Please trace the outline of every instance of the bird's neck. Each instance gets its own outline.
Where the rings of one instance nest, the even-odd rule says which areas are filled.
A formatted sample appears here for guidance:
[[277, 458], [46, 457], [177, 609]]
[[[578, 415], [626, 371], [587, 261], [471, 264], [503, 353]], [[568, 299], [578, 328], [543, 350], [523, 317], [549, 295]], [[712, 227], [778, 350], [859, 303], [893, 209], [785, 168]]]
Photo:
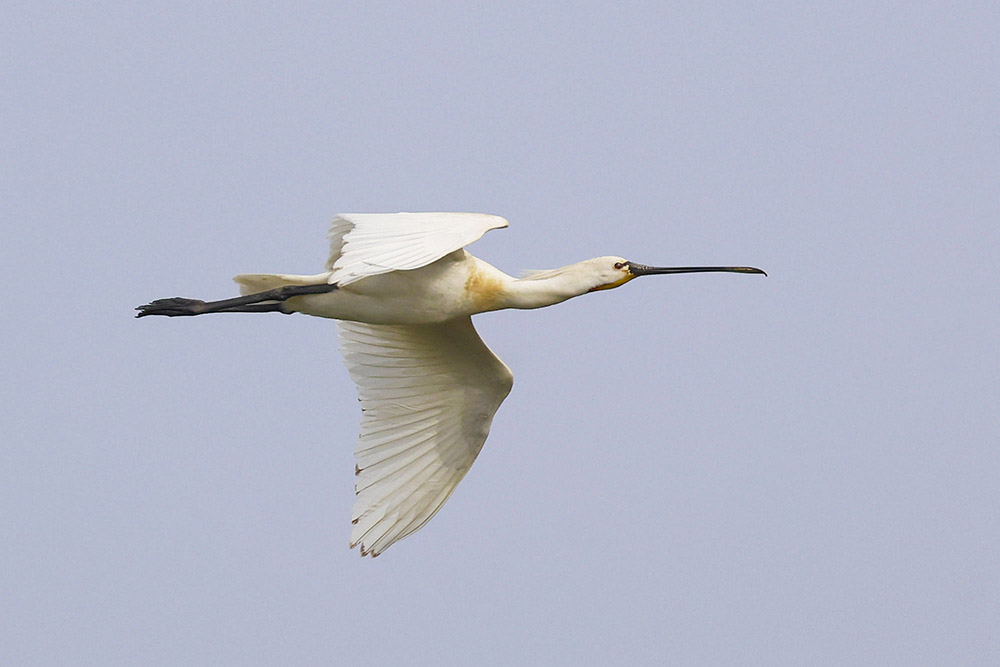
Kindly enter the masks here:
[[472, 258], [474, 262], [465, 285], [467, 294], [472, 300], [473, 313], [504, 309], [533, 309], [553, 305], [590, 291], [593, 287], [592, 282], [573, 270], [573, 266], [540, 273], [532, 277], [517, 279], [510, 276], [489, 264], [477, 258]]
[[505, 308], [528, 309], [540, 308], [563, 302], [573, 297], [586, 293], [590, 289], [590, 285], [584, 285], [577, 279], [569, 275], [554, 275], [549, 277], [522, 279], [513, 279], [508, 283], [505, 295]]

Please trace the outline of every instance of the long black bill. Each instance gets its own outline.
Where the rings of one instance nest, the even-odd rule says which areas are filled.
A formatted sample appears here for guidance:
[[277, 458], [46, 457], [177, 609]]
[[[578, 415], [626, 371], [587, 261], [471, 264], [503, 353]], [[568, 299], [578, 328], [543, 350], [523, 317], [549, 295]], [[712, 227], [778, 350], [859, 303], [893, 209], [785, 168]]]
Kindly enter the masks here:
[[723, 272], [746, 273], [767, 275], [764, 271], [758, 268], [750, 267], [727, 267], [717, 266], [695, 267], [654, 267], [636, 263], [630, 262], [628, 264], [630, 273], [635, 276], [687, 273], [708, 272]]

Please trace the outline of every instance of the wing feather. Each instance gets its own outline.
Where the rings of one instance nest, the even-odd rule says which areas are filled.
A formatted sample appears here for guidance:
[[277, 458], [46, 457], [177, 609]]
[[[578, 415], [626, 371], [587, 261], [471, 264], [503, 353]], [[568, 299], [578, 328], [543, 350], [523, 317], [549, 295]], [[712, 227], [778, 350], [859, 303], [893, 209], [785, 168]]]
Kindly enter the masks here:
[[362, 555], [375, 556], [423, 526], [442, 506], [474, 462], [485, 441], [494, 415], [512, 386], [512, 374], [482, 341], [467, 317], [441, 324], [425, 325], [375, 325], [353, 322], [339, 322], [341, 345], [348, 369], [357, 386], [362, 409], [361, 434], [356, 448], [357, 496], [352, 515], [351, 547], [361, 544]]
[[329, 230], [330, 254], [326, 267], [331, 273], [329, 281], [343, 286], [365, 277], [397, 270], [409, 270], [425, 266], [478, 240], [489, 230], [509, 226], [503, 217], [473, 213], [395, 213], [391, 214], [342, 214], [335, 217]]

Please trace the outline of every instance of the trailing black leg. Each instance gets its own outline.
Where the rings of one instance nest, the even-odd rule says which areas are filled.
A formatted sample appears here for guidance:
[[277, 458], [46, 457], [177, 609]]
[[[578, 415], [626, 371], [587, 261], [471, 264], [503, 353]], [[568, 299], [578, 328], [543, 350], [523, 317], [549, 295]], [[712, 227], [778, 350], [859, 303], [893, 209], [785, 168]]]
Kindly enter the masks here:
[[259, 293], [215, 301], [206, 302], [201, 300], [178, 297], [156, 300], [136, 308], [138, 312], [136, 318], [151, 315], [176, 316], [190, 316], [210, 313], [227, 312], [283, 312], [280, 302], [295, 296], [330, 292], [337, 289], [337, 285], [325, 284], [317, 285], [289, 285]]

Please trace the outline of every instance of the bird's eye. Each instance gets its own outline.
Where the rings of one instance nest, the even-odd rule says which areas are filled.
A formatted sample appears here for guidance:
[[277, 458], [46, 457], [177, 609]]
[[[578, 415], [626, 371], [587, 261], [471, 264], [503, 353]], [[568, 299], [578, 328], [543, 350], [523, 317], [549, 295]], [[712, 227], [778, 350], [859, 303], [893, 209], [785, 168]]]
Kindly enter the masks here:
[[614, 264], [614, 268], [617, 269], [622, 269], [625, 265], [625, 263], [619, 262], [618, 262]]

